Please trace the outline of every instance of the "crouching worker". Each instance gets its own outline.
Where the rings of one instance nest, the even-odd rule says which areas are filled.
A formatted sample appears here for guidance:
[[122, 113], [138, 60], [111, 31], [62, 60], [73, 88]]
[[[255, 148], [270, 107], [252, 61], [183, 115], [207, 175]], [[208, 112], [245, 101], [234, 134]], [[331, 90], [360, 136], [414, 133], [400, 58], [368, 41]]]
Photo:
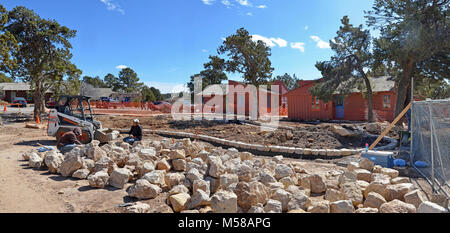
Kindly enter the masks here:
[[82, 133], [81, 129], [80, 128], [76, 128], [71, 131], [65, 133], [58, 139], [57, 144], [57, 148], [64, 154], [71, 151], [76, 145], [80, 145], [82, 144], [78, 139], [78, 137], [80, 137]]
[[141, 141], [142, 139], [142, 128], [139, 124], [139, 120], [137, 119], [136, 118], [133, 122], [133, 126], [132, 126], [130, 131], [129, 132], [130, 136], [125, 138], [124, 139], [123, 141], [128, 143], [132, 145], [133, 145], [133, 143], [137, 141]]

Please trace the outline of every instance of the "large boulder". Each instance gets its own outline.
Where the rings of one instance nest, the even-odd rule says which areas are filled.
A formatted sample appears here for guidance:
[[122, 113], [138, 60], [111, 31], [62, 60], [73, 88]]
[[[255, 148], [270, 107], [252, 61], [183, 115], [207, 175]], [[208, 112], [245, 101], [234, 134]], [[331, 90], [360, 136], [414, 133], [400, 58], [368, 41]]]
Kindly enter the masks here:
[[67, 177], [69, 177], [73, 175], [73, 173], [82, 167], [82, 161], [80, 156], [74, 153], [68, 153], [61, 164], [59, 169], [62, 176]]
[[294, 192], [293, 192], [290, 200], [288, 204], [288, 211], [301, 209], [306, 211], [309, 206], [311, 205], [311, 201], [310, 199], [304, 192], [300, 191], [296, 191]]
[[282, 203], [279, 201], [271, 199], [269, 199], [266, 204], [264, 208], [264, 212], [267, 213], [282, 213]]
[[164, 179], [165, 183], [168, 187], [170, 189], [173, 187], [183, 183], [185, 180], [185, 175], [182, 173], [167, 173], [166, 175], [165, 173]]
[[288, 205], [291, 198], [292, 194], [282, 189], [277, 189], [272, 195], [270, 198], [277, 201], [281, 202], [282, 206], [282, 211], [284, 212], [288, 211]]
[[48, 168], [50, 173], [57, 173], [64, 159], [64, 157], [62, 154], [55, 151], [51, 151], [47, 153], [44, 159], [44, 162], [45, 164]]
[[327, 189], [327, 187], [321, 176], [317, 175], [311, 175], [309, 178], [310, 182], [311, 192], [314, 193], [319, 194], [325, 192]]
[[88, 177], [89, 184], [91, 187], [98, 188], [104, 188], [107, 184], [108, 186], [109, 174], [104, 171], [100, 171], [93, 174]]
[[330, 213], [330, 206], [329, 202], [325, 201], [324, 202], [320, 202], [314, 203], [308, 208], [307, 212], [312, 213]]
[[351, 201], [347, 200], [340, 200], [342, 201], [331, 202], [330, 205], [330, 213], [353, 213], [355, 210], [353, 205]]
[[29, 166], [33, 168], [39, 168], [44, 164], [44, 160], [37, 154], [35, 153], [31, 153], [29, 159]]
[[354, 206], [358, 206], [358, 205], [363, 203], [363, 194], [359, 187], [356, 183], [349, 183], [349, 182], [341, 185], [341, 192], [342, 194], [344, 199], [349, 200], [351, 201]]
[[163, 170], [167, 172], [169, 172], [171, 170], [171, 166], [170, 165], [167, 161], [166, 159], [163, 159], [159, 160], [156, 164], [156, 169], [159, 170]]
[[210, 206], [211, 204], [211, 198], [210, 198], [208, 193], [207, 193], [201, 189], [196, 189], [191, 197], [188, 206], [189, 204], [189, 209], [191, 209], [204, 206]]
[[99, 160], [103, 157], [106, 157], [107, 155], [107, 153], [101, 148], [97, 146], [93, 146], [89, 148], [87, 152], [87, 157], [90, 159], [94, 160], [95, 162]]
[[418, 213], [448, 213], [448, 210], [445, 208], [435, 203], [427, 201], [426, 201], [422, 203], [421, 203], [417, 210]]
[[146, 174], [155, 170], [156, 166], [156, 164], [152, 161], [146, 161], [146, 162], [139, 164], [136, 168], [137, 174], [138, 172], [138, 177], [140, 178]]
[[343, 137], [353, 137], [358, 135], [358, 134], [354, 132], [344, 128], [342, 126], [338, 125], [332, 125], [331, 127], [331, 131], [334, 133]]
[[212, 211], [215, 213], [237, 213], [238, 209], [237, 202], [237, 196], [235, 193], [227, 191], [217, 191], [211, 198], [211, 203]]
[[394, 169], [388, 168], [382, 168], [381, 170], [381, 174], [383, 174], [387, 175], [393, 179], [397, 177], [398, 177], [399, 173], [400, 172]]
[[367, 188], [365, 189], [364, 193], [364, 197], [367, 198], [370, 192], [375, 192], [379, 194], [385, 198], [386, 198], [386, 191], [385, 191], [387, 184], [378, 182], [371, 182]]
[[372, 175], [372, 173], [365, 169], [358, 169], [354, 170], [354, 171], [356, 175], [357, 180], [362, 180], [367, 182], [370, 183], [372, 178], [371, 173]]
[[295, 173], [293, 169], [289, 166], [285, 164], [277, 164], [275, 168], [275, 177], [278, 181], [279, 180], [285, 177], [289, 177], [294, 176]]
[[189, 189], [186, 186], [182, 185], [177, 185], [175, 186], [170, 190], [168, 194], [170, 195], [168, 196], [177, 194], [182, 193], [189, 193]]
[[395, 199], [395, 200], [385, 203], [380, 206], [380, 213], [416, 213], [416, 209], [414, 205], [405, 203], [399, 200]]
[[414, 190], [409, 192], [404, 195], [405, 202], [409, 204], [413, 204], [416, 208], [420, 208], [419, 207], [422, 203], [426, 201], [426, 199], [423, 194], [422, 194], [420, 190]]
[[334, 202], [345, 199], [343, 197], [343, 196], [342, 192], [339, 190], [331, 189], [327, 189], [326, 193], [325, 194], [324, 199], [330, 201], [330, 202]]
[[109, 180], [109, 184], [114, 187], [121, 189], [123, 188], [126, 183], [130, 180], [133, 175], [128, 169], [124, 168], [117, 168], [115, 169], [114, 169], [110, 176]]
[[194, 193], [198, 190], [202, 190], [209, 196], [211, 192], [210, 191], [210, 183], [209, 181], [201, 180], [195, 180], [193, 184], [193, 193]]
[[242, 165], [238, 166], [236, 173], [238, 175], [239, 181], [241, 181], [250, 182], [253, 177], [252, 168], [249, 166], [245, 164], [240, 164]]
[[116, 167], [117, 169], [117, 166], [111, 158], [107, 157], [104, 157], [100, 158], [96, 163], [95, 161], [95, 166], [93, 171], [94, 173], [100, 171], [106, 171], [109, 175]]
[[356, 175], [357, 174], [351, 171], [346, 171], [340, 175], [338, 179], [338, 185], [340, 186], [345, 183], [355, 183], [357, 180]]
[[241, 161], [252, 160], [254, 160], [254, 158], [253, 154], [252, 154], [248, 152], [241, 152], [240, 154], [239, 152], [239, 156], [241, 160]]
[[225, 190], [230, 186], [233, 184], [237, 184], [239, 182], [239, 178], [238, 175], [234, 174], [223, 174], [220, 176], [219, 183], [220, 187]]
[[381, 205], [387, 202], [383, 196], [375, 192], [370, 192], [372, 193], [369, 193], [364, 203], [364, 207], [367, 208], [375, 208], [379, 209]]
[[80, 169], [76, 171], [75, 171], [72, 176], [72, 177], [80, 179], [87, 179], [88, 175], [89, 177], [90, 171], [87, 169]]
[[129, 196], [138, 198], [139, 199], [153, 199], [157, 197], [162, 191], [162, 190], [159, 186], [152, 184], [146, 180], [142, 179], [138, 179], [140, 180], [137, 180], [135, 185], [132, 186], [127, 189], [127, 192]]
[[153, 171], [144, 175], [141, 179], [147, 180], [149, 183], [154, 184], [159, 186], [163, 186], [166, 184], [165, 181], [165, 176], [166, 172], [163, 170], [157, 170]]
[[258, 204], [266, 204], [267, 200], [269, 199], [270, 193], [270, 192], [265, 185], [259, 182], [255, 181], [250, 183], [244, 182], [239, 182], [236, 187], [234, 191], [237, 196], [238, 200], [238, 204], [244, 211], [248, 211], [249, 208]]
[[225, 172], [225, 168], [222, 163], [222, 161], [219, 157], [215, 156], [209, 156], [207, 162], [209, 167], [208, 172], [208, 174], [212, 177], [217, 178], [221, 177], [219, 176]]
[[277, 181], [271, 172], [267, 169], [262, 169], [259, 174], [259, 181], [265, 184], [272, 183], [278, 182]]
[[400, 201], [405, 201], [404, 197], [405, 195], [406, 194], [414, 189], [414, 185], [410, 183], [400, 183], [402, 184], [391, 185], [387, 185], [385, 191], [386, 195], [386, 199], [387, 201], [391, 201], [395, 199], [402, 200]]
[[197, 170], [199, 169], [194, 168], [192, 169], [191, 169], [186, 173], [186, 177], [192, 184], [195, 180], [202, 179], [203, 179], [203, 175]]
[[157, 160], [155, 148], [147, 148], [139, 150], [138, 155], [141, 159], [145, 161], [146, 160], [156, 161]]
[[362, 158], [362, 160], [361, 158], [358, 164], [359, 168], [364, 169], [370, 172], [372, 172], [374, 168], [375, 164], [370, 160], [366, 158]]
[[180, 149], [178, 150], [172, 150], [169, 155], [170, 160], [182, 159], [183, 161], [186, 158], [185, 151], [184, 149]]
[[172, 161], [172, 165], [175, 171], [185, 171], [187, 167], [187, 165], [186, 160], [182, 159], [175, 159], [173, 160]]
[[188, 208], [188, 204], [191, 198], [189, 194], [185, 193], [178, 193], [180, 194], [172, 195], [169, 197], [169, 201], [171, 205], [174, 212], [178, 213]]

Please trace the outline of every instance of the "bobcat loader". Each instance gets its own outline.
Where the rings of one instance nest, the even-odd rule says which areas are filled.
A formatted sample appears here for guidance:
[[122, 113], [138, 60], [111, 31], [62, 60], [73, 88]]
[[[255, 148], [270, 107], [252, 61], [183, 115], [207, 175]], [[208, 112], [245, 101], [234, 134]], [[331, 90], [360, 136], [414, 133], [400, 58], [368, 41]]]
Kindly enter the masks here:
[[61, 96], [56, 104], [54, 109], [51, 109], [49, 115], [48, 136], [54, 136], [58, 139], [65, 133], [72, 130], [76, 127], [78, 127], [82, 130], [82, 134], [79, 139], [81, 143], [85, 144], [90, 143], [93, 139], [101, 142], [102, 143], [106, 143], [110, 141], [107, 135], [112, 130], [102, 128], [101, 122], [95, 120], [92, 111], [90, 103], [90, 97], [82, 96]]

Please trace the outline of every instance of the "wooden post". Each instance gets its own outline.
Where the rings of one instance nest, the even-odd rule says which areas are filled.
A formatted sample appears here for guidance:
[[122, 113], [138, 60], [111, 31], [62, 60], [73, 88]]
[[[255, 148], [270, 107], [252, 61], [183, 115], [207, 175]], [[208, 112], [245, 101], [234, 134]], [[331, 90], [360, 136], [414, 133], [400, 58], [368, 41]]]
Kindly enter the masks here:
[[400, 113], [390, 125], [377, 139], [369, 148], [369, 150], [373, 150], [375, 147], [384, 137], [394, 126], [406, 113], [411, 107], [412, 105], [412, 103], [409, 103], [407, 107]]

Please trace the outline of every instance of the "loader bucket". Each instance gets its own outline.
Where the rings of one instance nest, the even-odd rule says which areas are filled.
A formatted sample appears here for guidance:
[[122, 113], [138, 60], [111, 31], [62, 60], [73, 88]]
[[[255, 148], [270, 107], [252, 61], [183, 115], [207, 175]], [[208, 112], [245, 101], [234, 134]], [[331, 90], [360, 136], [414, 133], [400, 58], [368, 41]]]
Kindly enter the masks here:
[[95, 130], [94, 135], [94, 140], [97, 140], [101, 142], [99, 143], [108, 143], [110, 141], [107, 135], [109, 133], [113, 131], [109, 129], [102, 129], [100, 130]]

